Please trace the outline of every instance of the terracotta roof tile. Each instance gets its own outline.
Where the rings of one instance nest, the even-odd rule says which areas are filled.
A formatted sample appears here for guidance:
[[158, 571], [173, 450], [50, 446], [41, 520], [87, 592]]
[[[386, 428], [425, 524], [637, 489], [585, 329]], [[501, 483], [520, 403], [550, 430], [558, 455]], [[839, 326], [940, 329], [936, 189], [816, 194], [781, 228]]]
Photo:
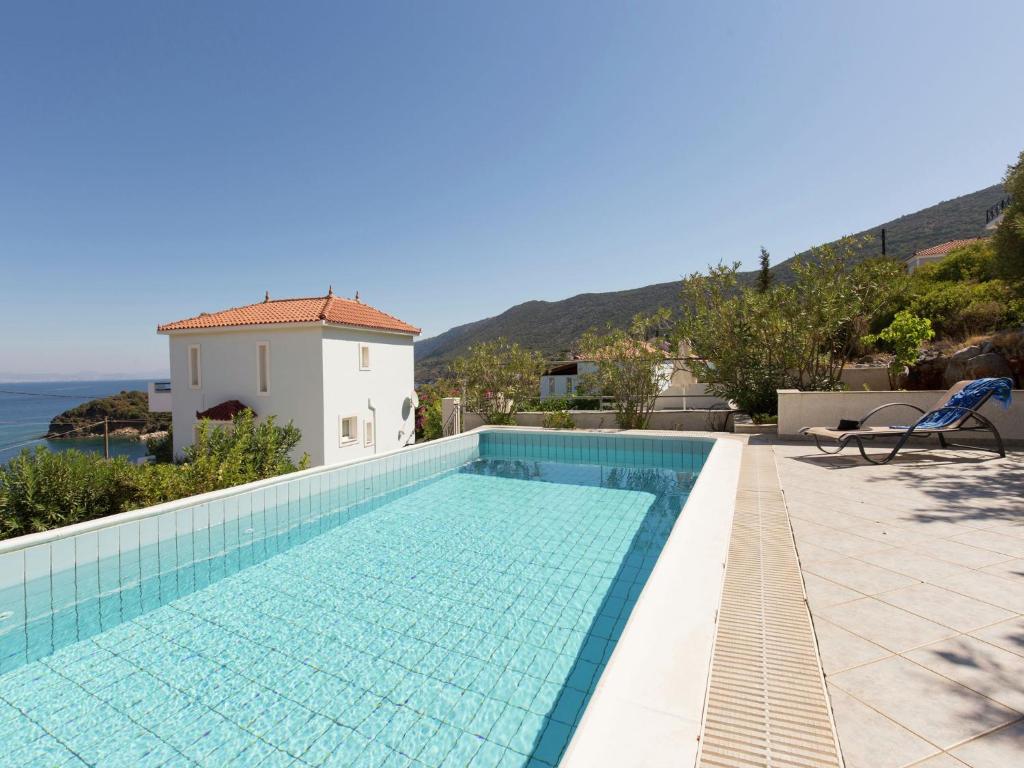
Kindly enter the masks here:
[[196, 412], [196, 418], [201, 419], [205, 418], [217, 421], [232, 421], [235, 415], [241, 412], [247, 408], [244, 404], [237, 400], [228, 400], [205, 410]]
[[160, 332], [241, 326], [321, 322], [414, 334], [420, 334], [420, 329], [359, 301], [329, 294], [319, 297], [272, 300], [212, 313], [203, 313], [198, 316], [158, 326]]
[[983, 238], [977, 238], [957, 239], [914, 252], [914, 256], [927, 256], [945, 254], [951, 251], [968, 245], [982, 239]]

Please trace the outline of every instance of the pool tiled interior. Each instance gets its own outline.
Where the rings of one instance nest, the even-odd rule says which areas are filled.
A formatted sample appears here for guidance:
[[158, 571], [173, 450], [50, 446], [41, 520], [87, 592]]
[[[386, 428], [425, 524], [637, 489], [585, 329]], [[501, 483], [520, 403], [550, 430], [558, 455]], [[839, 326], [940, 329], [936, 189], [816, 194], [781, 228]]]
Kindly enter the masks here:
[[[692, 485], [696, 473], [660, 468], [622, 468], [484, 457], [470, 462], [259, 562], [210, 575], [208, 558], [174, 571], [165, 587], [175, 597], [150, 610], [129, 610], [121, 622], [72, 644], [56, 645], [0, 677], [0, 736], [6, 765], [81, 766], [556, 766]], [[123, 589], [115, 599], [142, 604], [144, 597]]]

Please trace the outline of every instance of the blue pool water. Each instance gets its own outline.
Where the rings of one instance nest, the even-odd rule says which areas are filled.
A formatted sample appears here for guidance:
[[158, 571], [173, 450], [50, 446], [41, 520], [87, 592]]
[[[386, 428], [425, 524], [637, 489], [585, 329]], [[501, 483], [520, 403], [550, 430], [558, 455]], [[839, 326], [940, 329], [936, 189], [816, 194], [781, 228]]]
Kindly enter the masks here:
[[0, 737], [4, 765], [82, 766], [556, 766], [700, 469], [681, 472], [678, 466], [606, 466], [496, 457], [493, 445], [482, 458], [358, 505], [329, 525], [282, 546], [269, 536], [241, 552], [236, 548], [214, 557], [190, 557], [191, 564], [69, 605], [24, 629], [28, 639], [22, 662], [0, 676]]

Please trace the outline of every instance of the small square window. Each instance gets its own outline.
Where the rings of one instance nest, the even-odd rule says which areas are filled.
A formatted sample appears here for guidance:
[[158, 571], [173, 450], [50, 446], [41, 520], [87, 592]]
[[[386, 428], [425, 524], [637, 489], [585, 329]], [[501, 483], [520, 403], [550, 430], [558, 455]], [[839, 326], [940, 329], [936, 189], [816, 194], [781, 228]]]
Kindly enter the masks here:
[[364, 428], [365, 446], [371, 446], [374, 444], [374, 428], [373, 421], [368, 420], [364, 422]]
[[356, 443], [358, 439], [357, 428], [358, 422], [357, 417], [353, 416], [339, 418], [339, 446], [344, 446]]
[[365, 344], [359, 344], [359, 366], [360, 370], [370, 370], [370, 346]]

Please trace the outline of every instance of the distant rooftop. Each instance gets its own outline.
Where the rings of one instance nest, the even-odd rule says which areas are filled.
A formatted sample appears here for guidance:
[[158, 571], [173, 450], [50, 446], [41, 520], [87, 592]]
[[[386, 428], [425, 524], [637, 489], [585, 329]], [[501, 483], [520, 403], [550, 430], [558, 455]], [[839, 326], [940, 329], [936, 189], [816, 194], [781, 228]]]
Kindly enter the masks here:
[[917, 251], [910, 258], [914, 257], [944, 255], [955, 249], [960, 248], [983, 239], [979, 237], [960, 239], [954, 240]]
[[420, 333], [420, 329], [393, 316], [359, 301], [357, 292], [355, 299], [337, 297], [330, 289], [326, 296], [271, 300], [268, 294], [262, 302], [211, 313], [204, 312], [197, 316], [157, 326], [158, 332], [165, 332], [256, 325], [272, 325], [306, 323], [323, 323], [407, 333], [415, 335]]

